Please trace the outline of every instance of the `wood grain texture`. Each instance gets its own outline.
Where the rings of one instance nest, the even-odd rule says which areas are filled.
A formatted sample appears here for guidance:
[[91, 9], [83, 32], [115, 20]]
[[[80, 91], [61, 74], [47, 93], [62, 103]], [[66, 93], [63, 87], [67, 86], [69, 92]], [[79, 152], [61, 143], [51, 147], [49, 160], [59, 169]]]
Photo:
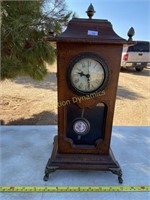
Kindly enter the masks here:
[[[56, 166], [60, 169], [94, 169], [103, 170], [111, 168], [120, 168], [111, 151], [110, 146], [112, 127], [113, 118], [115, 105], [117, 87], [120, 69], [120, 65], [122, 49], [123, 45], [126, 41], [117, 35], [112, 28], [111, 23], [106, 20], [94, 20], [74, 19], [69, 22], [66, 31], [56, 38], [57, 48], [57, 64], [58, 98], [58, 102], [60, 102], [60, 106], [58, 108], [58, 136], [59, 137], [55, 138], [54, 147], [51, 159], [49, 159], [47, 166]], [[104, 94], [99, 96], [94, 96], [93, 98], [85, 99], [81, 101], [73, 102], [73, 98], [80, 98], [81, 96], [76, 93], [72, 90], [68, 84], [67, 77], [68, 70], [70, 62], [77, 56], [84, 53], [90, 53], [95, 54], [104, 60], [104, 61], [108, 67], [109, 75], [107, 84], [103, 90]], [[98, 138], [95, 145], [84, 145], [86, 144], [78, 145], [74, 144], [73, 140], [72, 140], [66, 136], [67, 128], [68, 127], [67, 120], [67, 108], [68, 104], [72, 104], [74, 103], [80, 108], [87, 108], [91, 109], [97, 105], [97, 104], [102, 103], [105, 105], [105, 113], [103, 121], [103, 126], [101, 130], [103, 130], [103, 138]], [[93, 30], [98, 32], [98, 36], [92, 36], [87, 34], [89, 30]]]

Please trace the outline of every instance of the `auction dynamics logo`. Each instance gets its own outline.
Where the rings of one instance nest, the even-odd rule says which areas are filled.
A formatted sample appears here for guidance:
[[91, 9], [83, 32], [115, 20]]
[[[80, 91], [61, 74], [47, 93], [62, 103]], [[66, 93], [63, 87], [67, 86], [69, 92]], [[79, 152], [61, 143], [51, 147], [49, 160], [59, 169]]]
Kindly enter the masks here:
[[102, 92], [97, 92], [87, 95], [86, 95], [79, 97], [75, 97], [77, 96], [72, 97], [72, 99], [71, 100], [59, 101], [58, 103], [58, 107], [64, 106], [68, 105], [72, 103], [81, 103], [83, 101], [88, 100], [93, 98], [98, 97], [105, 95], [105, 91], [100, 91]]

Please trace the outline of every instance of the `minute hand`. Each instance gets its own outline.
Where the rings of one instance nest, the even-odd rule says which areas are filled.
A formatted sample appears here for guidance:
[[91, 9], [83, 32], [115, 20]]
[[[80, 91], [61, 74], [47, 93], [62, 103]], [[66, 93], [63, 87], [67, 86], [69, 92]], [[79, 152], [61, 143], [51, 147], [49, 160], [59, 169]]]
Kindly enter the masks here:
[[88, 88], [90, 91], [90, 75], [89, 70], [90, 66], [90, 62], [88, 60], [88, 74], [86, 75], [88, 83]]
[[86, 76], [88, 83], [88, 89], [90, 89], [90, 74], [88, 74], [90, 73], [86, 74]]

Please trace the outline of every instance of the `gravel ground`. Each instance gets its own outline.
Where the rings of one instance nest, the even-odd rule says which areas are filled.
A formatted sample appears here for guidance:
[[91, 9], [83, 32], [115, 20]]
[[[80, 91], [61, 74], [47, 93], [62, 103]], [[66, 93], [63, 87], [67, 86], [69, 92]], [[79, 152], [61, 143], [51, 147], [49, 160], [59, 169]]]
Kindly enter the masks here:
[[[28, 77], [19, 77], [13, 80], [6, 80], [0, 82], [1, 90], [1, 100], [0, 104], [1, 114], [1, 120], [2, 124], [9, 125], [44, 125], [57, 124], [57, 95], [56, 62], [53, 66], [49, 66], [48, 69], [49, 73], [48, 74], [43, 81], [40, 82], [34, 81]], [[120, 76], [118, 86], [117, 96], [115, 109], [114, 120], [113, 125], [127, 125], [136, 126], [149, 125], [150, 107], [149, 109], [150, 89], [150, 81], [149, 77], [150, 73], [150, 69], [145, 69], [141, 72], [136, 72], [134, 69], [126, 70], [125, 69], [120, 72]]]

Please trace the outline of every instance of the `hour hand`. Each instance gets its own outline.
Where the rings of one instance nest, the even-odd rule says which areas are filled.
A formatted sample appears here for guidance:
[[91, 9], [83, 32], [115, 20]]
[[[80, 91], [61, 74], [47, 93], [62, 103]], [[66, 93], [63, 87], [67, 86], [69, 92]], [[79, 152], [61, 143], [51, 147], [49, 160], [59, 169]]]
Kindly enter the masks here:
[[78, 74], [82, 77], [83, 76], [87, 76], [82, 72], [78, 72]]

